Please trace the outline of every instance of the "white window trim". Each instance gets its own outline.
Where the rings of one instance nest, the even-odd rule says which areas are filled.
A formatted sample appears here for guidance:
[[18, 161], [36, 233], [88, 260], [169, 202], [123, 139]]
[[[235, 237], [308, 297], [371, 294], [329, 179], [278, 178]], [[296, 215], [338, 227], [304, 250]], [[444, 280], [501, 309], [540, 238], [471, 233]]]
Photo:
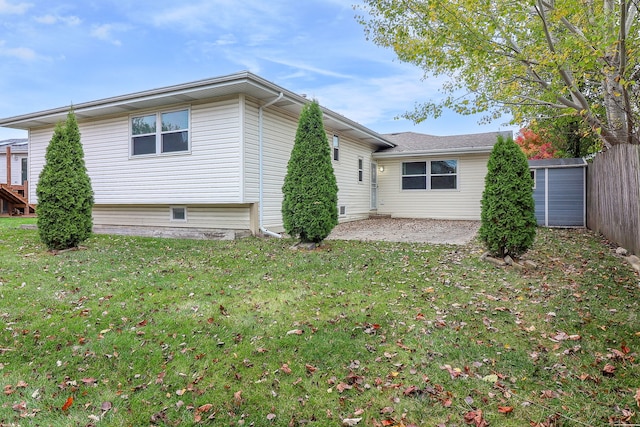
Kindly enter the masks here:
[[[169, 213], [169, 218], [170, 222], [175, 222], [184, 223], [188, 222], [188, 211], [186, 206], [170, 206]], [[176, 209], [184, 209], [184, 219], [176, 219], [174, 214]]]
[[340, 136], [336, 134], [333, 134], [332, 143], [332, 161], [337, 162], [341, 161], [340, 160]]
[[[133, 159], [154, 157], [163, 156], [170, 156], [191, 154], [192, 146], [192, 121], [191, 106], [181, 106], [164, 110], [157, 110], [157, 109], [130, 114], [129, 119], [129, 158]], [[161, 123], [162, 123], [162, 114], [184, 111], [186, 109], [188, 116], [188, 125], [186, 130], [188, 134], [188, 149], [183, 151], [162, 152], [162, 135], [163, 135]], [[133, 154], [133, 118], [137, 117], [148, 116], [151, 115], [156, 115], [156, 153], [140, 154]]]
[[347, 210], [346, 205], [339, 205], [338, 209], [339, 217], [346, 217], [347, 213]]
[[[426, 160], [421, 160], [419, 159], [402, 161], [400, 165], [400, 190], [412, 192], [417, 191], [451, 192], [455, 192], [460, 191], [460, 162], [458, 158], [446, 157], [448, 158], [438, 158]], [[456, 174], [431, 174], [431, 162], [443, 161], [447, 161], [452, 160], [456, 161]], [[456, 175], [456, 188], [448, 189], [431, 189], [431, 176], [451, 176]], [[426, 182], [426, 188], [422, 189], [403, 189], [403, 176], [425, 176]], [[402, 173], [404, 163], [426, 163], [426, 174], [406, 175]]]
[[364, 158], [362, 157], [358, 157], [357, 164], [358, 168], [358, 172], [357, 179], [358, 184], [363, 184], [364, 182]]
[[536, 187], [537, 179], [536, 181], [537, 175], [537, 170], [535, 169], [530, 169], [530, 172], [532, 176], [533, 180], [533, 185], [532, 189], [536, 190]]

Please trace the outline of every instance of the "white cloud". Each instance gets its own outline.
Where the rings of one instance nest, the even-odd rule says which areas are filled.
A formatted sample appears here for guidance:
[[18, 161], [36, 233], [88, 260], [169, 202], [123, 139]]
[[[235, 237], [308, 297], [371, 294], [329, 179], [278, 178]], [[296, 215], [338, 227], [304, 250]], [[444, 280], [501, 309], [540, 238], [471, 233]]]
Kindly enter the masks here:
[[11, 3], [6, 0], [0, 0], [0, 14], [23, 14], [29, 9], [34, 5], [30, 3], [19, 3], [15, 4]]
[[49, 25], [53, 25], [59, 23], [59, 22], [69, 26], [77, 26], [82, 22], [80, 18], [76, 16], [62, 16], [47, 14], [48, 15], [39, 16], [35, 18], [36, 22], [43, 24]]
[[6, 43], [3, 39], [0, 43], [0, 55], [2, 56], [11, 57], [26, 61], [32, 61], [38, 59], [39, 55], [33, 50], [29, 48], [23, 47], [16, 47], [14, 48], [6, 47]]
[[354, 77], [352, 76], [341, 73], [336, 72], [329, 70], [320, 68], [301, 62], [290, 60], [271, 58], [266, 57], [262, 59], [264, 59], [278, 64], [287, 66], [296, 69], [300, 71], [305, 71], [324, 76], [345, 79], [350, 79]]
[[103, 24], [101, 25], [95, 25], [92, 29], [90, 35], [95, 38], [111, 43], [117, 46], [119, 46], [123, 43], [113, 35], [114, 32], [123, 31], [126, 29], [122, 26], [117, 24]]

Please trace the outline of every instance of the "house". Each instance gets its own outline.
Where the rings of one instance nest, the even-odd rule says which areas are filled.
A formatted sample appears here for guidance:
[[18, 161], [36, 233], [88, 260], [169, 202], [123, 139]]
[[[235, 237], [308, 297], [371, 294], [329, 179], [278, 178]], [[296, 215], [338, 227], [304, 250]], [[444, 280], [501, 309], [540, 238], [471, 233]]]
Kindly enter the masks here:
[[[282, 187], [301, 109], [309, 100], [249, 72], [235, 74], [74, 105], [81, 134], [87, 168], [95, 195], [93, 218], [97, 230], [113, 227], [135, 227], [137, 231], [179, 230], [228, 237], [251, 233], [276, 234], [283, 231], [281, 213]], [[467, 219], [479, 219], [481, 195], [488, 154], [497, 134], [474, 136], [440, 138], [416, 134], [381, 135], [331, 110], [323, 108], [324, 123], [339, 189], [339, 221], [363, 219], [376, 212], [397, 216]], [[29, 130], [29, 171], [31, 176], [38, 176], [44, 164], [44, 155], [56, 123], [66, 118], [68, 107], [0, 119], [0, 126]], [[34, 195], [36, 182], [29, 182], [29, 193]]]
[[587, 162], [581, 158], [563, 158], [553, 159], [529, 160], [529, 165], [534, 181], [534, 189], [535, 213], [538, 225], [550, 227], [586, 227], [586, 190]]
[[488, 158], [499, 136], [510, 137], [512, 132], [495, 132], [465, 135], [443, 136], [435, 136], [409, 132], [384, 135], [395, 146], [374, 152], [372, 157], [378, 166], [378, 213], [399, 217], [468, 220], [480, 220], [481, 202]]
[[[9, 139], [0, 141], [0, 215], [12, 214], [16, 212], [25, 213], [25, 208], [28, 204], [25, 184], [28, 180], [28, 144], [27, 139]], [[27, 207], [27, 213], [29, 213], [29, 207]]]

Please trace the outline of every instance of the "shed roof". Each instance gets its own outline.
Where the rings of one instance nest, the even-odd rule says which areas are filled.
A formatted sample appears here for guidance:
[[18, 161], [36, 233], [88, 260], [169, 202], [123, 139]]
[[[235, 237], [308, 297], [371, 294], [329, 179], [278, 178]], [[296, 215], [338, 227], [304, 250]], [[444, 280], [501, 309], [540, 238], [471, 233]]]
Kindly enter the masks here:
[[[87, 102], [73, 105], [73, 110], [78, 120], [95, 118], [115, 114], [128, 114], [139, 109], [157, 108], [176, 103], [183, 103], [242, 93], [254, 98], [264, 105], [273, 101], [275, 106], [295, 114], [299, 114], [303, 106], [311, 101], [302, 96], [281, 87], [248, 71], [243, 71], [238, 73], [124, 95]], [[379, 147], [392, 147], [394, 144], [372, 130], [327, 108], [321, 107], [324, 115], [324, 121], [327, 126], [339, 133], [359, 139]], [[51, 125], [64, 120], [69, 110], [68, 106], [1, 119], [0, 126], [21, 129], [27, 129]]]
[[538, 159], [530, 160], [528, 161], [530, 169], [560, 168], [564, 168], [587, 167], [587, 162], [582, 158], [554, 158], [550, 159]]
[[374, 154], [374, 158], [406, 157], [420, 155], [435, 155], [457, 153], [490, 153], [497, 140], [498, 136], [508, 137], [512, 137], [512, 131], [506, 132], [493, 132], [445, 136], [437, 136], [412, 132], [405, 132], [388, 134], [382, 135], [388, 140], [397, 145], [391, 148], [381, 149]]

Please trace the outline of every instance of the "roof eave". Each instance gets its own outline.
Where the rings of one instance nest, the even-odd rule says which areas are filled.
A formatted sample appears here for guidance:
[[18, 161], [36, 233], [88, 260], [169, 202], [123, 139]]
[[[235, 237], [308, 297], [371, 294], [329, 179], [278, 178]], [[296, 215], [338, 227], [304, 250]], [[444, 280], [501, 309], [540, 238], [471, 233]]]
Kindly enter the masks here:
[[406, 158], [410, 157], [437, 156], [455, 154], [459, 155], [468, 154], [478, 154], [489, 153], [493, 150], [493, 146], [485, 146], [481, 147], [475, 147], [453, 148], [428, 150], [412, 151], [391, 153], [379, 152], [373, 153], [373, 159], [379, 159]]
[[[285, 89], [250, 72], [245, 71], [234, 74], [134, 93], [77, 104], [72, 106], [78, 120], [94, 118], [114, 114], [127, 114], [143, 109], [178, 103], [187, 103], [201, 99], [240, 93], [246, 93], [265, 103], [282, 93], [283, 97], [275, 106], [298, 112], [304, 104], [311, 102], [307, 98]], [[340, 132], [351, 135], [379, 147], [387, 148], [396, 146], [379, 134], [329, 109], [321, 108], [330, 126]], [[27, 130], [33, 128], [52, 125], [65, 119], [71, 107], [67, 106], [23, 115], [0, 119], [0, 126], [10, 128]]]

